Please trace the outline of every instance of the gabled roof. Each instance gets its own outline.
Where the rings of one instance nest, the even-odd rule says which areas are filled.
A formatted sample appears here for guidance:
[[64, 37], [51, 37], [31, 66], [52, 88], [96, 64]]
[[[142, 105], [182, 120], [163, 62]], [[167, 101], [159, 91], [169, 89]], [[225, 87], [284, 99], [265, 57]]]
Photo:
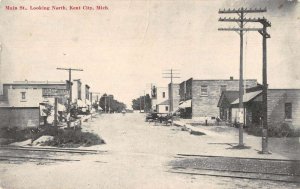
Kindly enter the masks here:
[[220, 107], [222, 103], [223, 104], [225, 102], [229, 104], [230, 104], [234, 101], [239, 98], [239, 91], [223, 91], [220, 97], [217, 107]]
[[166, 100], [164, 101], [157, 105], [169, 105], [169, 100]]
[[[263, 92], [260, 90], [259, 91], [251, 92], [247, 93], [243, 95], [243, 103], [248, 102], [255, 98]], [[237, 104], [239, 103], [239, 99], [236, 99], [235, 101], [230, 104]]]

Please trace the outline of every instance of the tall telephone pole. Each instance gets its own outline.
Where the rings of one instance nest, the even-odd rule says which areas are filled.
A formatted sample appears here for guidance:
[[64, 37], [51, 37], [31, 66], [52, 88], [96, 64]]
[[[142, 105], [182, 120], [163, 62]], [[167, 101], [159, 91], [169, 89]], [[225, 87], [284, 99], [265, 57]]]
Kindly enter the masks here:
[[[247, 22], [257, 22], [261, 19], [249, 18], [245, 18], [246, 14], [253, 13], [261, 13], [266, 12], [266, 9], [254, 9], [240, 8], [238, 9], [227, 9], [219, 10], [219, 14], [237, 14], [239, 18], [219, 18], [220, 23], [221, 22], [234, 22], [238, 23], [239, 28], [220, 28], [217, 30], [222, 31], [234, 31], [238, 33], [240, 37], [240, 66], [239, 73], [240, 71], [239, 88], [239, 112], [240, 112], [239, 116], [239, 120], [240, 120], [244, 117], [243, 96], [244, 91], [243, 86], [243, 34], [248, 31], [260, 31], [263, 29], [259, 28], [246, 28], [244, 27]], [[241, 124], [240, 122], [239, 129], [239, 147], [244, 147], [243, 138], [243, 127], [245, 123]]]
[[[55, 68], [58, 70], [64, 70], [69, 72], [69, 83], [68, 81], [69, 87], [68, 85], [69, 89], [69, 93], [68, 108], [68, 113], [70, 117], [71, 104], [72, 98], [72, 86], [71, 82], [72, 76], [71, 78], [72, 74], [72, 71], [83, 71], [83, 69], [66, 68], [65, 68]], [[68, 125], [69, 128], [70, 126], [70, 118], [69, 118], [67, 123]]]
[[[179, 71], [180, 70], [174, 69], [170, 68], [172, 69], [167, 70], [163, 70], [165, 71], [163, 76], [163, 78], [169, 78], [170, 80], [170, 88], [169, 99], [170, 105], [169, 112], [172, 114], [173, 111], [173, 97], [174, 99], [173, 94], [173, 79], [177, 78], [181, 78], [177, 75], [180, 74]], [[171, 125], [173, 125], [173, 115], [172, 115], [171, 116], [172, 120], [171, 121]]]
[[261, 153], [265, 154], [269, 154], [270, 153], [268, 149], [268, 118], [267, 109], [268, 111], [267, 102], [267, 93], [268, 89], [267, 76], [267, 44], [266, 39], [271, 37], [267, 32], [267, 27], [271, 27], [271, 23], [265, 19], [260, 19], [259, 21], [263, 26], [263, 30], [258, 32], [262, 35], [263, 39], [262, 43], [263, 53], [263, 70], [262, 68], [263, 76], [263, 89], [262, 93], [263, 103], [263, 121], [262, 140], [262, 149]]

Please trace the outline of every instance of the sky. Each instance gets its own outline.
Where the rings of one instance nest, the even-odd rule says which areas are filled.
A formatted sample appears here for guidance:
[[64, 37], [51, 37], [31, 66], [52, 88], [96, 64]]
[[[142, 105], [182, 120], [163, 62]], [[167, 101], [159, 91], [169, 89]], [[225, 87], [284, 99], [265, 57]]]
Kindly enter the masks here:
[[[130, 106], [132, 99], [141, 95], [150, 88], [151, 82], [161, 87], [166, 87], [170, 80], [163, 78], [162, 72], [167, 69], [178, 69], [181, 77], [174, 82], [179, 83], [192, 77], [196, 79], [229, 79], [230, 75], [238, 80], [239, 74], [239, 35], [234, 32], [226, 32], [218, 31], [218, 27], [224, 27], [235, 26], [235, 24], [223, 23], [218, 22], [218, 18], [225, 15], [218, 15], [219, 8], [238, 8], [242, 6], [250, 8], [262, 8], [267, 7], [268, 12], [263, 14], [247, 14], [248, 17], [265, 16], [272, 24], [268, 31], [272, 37], [267, 41], [268, 65], [268, 81], [270, 88], [300, 88], [300, 35], [300, 7], [298, 1], [280, 0], [101, 0], [1, 0], [0, 5], [0, 41], [2, 45], [0, 73], [2, 83], [10, 82], [18, 80], [41, 80], [58, 81], [68, 79], [68, 72], [56, 70], [57, 67], [63, 67], [82, 68], [84, 72], [74, 72], [72, 78], [81, 80], [91, 86], [91, 91], [112, 94], [119, 100]], [[262, 68], [262, 36], [257, 32], [249, 32], [244, 35], [244, 78], [257, 79], [261, 84]], [[94, 6], [98, 5], [107, 6], [110, 10], [94, 11], [80, 10], [52, 11], [34, 10], [20, 11], [4, 10], [7, 5], [12, 6], [79, 6]], [[260, 26], [247, 24], [250, 27]]]

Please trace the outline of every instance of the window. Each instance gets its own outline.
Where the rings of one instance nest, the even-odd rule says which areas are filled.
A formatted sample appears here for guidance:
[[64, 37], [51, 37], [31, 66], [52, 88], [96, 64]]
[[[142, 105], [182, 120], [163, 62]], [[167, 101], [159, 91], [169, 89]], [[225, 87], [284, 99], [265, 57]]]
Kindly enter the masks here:
[[21, 92], [21, 98], [22, 100], [26, 100], [26, 92]]
[[226, 91], [226, 87], [228, 86], [224, 85], [221, 85], [220, 90], [221, 94], [223, 91]]
[[292, 119], [292, 103], [285, 103], [285, 119]]
[[208, 86], [204, 85], [202, 85], [201, 88], [201, 96], [207, 96], [208, 94]]
[[163, 92], [162, 95], [163, 98], [165, 98], [165, 92]]
[[168, 106], [166, 106], [165, 109], [167, 112], [169, 110]]

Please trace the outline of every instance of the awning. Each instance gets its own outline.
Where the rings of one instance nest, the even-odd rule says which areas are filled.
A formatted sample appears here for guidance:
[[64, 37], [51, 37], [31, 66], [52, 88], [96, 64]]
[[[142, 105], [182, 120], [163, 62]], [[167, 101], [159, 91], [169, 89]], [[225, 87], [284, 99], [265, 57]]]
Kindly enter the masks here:
[[[262, 91], [260, 91], [262, 90], [258, 91], [247, 93], [243, 95], [243, 103], [249, 102], [251, 100], [255, 98], [260, 94], [261, 94]], [[239, 104], [239, 99], [236, 99], [235, 101], [230, 104], [234, 105], [235, 104]]]
[[191, 100], [186, 100], [188, 101], [183, 101], [179, 103], [179, 108], [181, 108], [182, 109], [191, 107]]
[[77, 105], [79, 108], [86, 107], [86, 105], [82, 100], [78, 99], [77, 100]]

